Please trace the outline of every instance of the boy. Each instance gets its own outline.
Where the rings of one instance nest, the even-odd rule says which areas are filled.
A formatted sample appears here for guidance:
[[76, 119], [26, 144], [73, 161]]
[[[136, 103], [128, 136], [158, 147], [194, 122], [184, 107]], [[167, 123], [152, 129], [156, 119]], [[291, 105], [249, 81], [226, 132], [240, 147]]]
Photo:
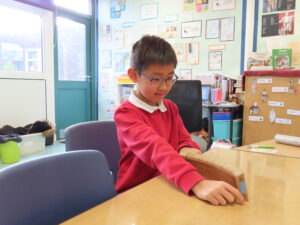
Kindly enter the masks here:
[[142, 39], [135, 43], [132, 49], [131, 62], [131, 66], [128, 71], [129, 78], [137, 84], [131, 95], [129, 101], [125, 102], [116, 110], [115, 117], [115, 122], [117, 126], [119, 142], [122, 155], [120, 162], [120, 168], [116, 185], [116, 189], [119, 193], [131, 188], [161, 174], [174, 183], [187, 194], [193, 194], [198, 198], [209, 202], [214, 205], [225, 205], [228, 203], [236, 201], [242, 204], [243, 198], [239, 191], [230, 185], [224, 182], [207, 180], [198, 173], [195, 168], [183, 159], [179, 154], [180, 151], [191, 151], [201, 153], [197, 145], [192, 141], [190, 136], [185, 128], [179, 115], [176, 105], [171, 101], [164, 98], [178, 78], [174, 71], [177, 64], [177, 59], [174, 51], [169, 43], [159, 37], [151, 36], [144, 36]]

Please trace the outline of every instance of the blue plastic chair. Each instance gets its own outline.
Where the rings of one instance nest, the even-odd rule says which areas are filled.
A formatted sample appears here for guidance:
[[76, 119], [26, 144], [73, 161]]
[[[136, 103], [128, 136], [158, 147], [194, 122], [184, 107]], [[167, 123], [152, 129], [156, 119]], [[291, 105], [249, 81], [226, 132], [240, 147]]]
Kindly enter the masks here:
[[121, 156], [121, 154], [117, 134], [117, 130], [114, 121], [91, 121], [87, 122], [84, 122], [73, 125], [65, 129], [65, 133], [66, 151], [80, 150], [85, 149], [93, 149], [101, 151], [106, 156], [110, 169], [112, 172], [115, 181], [116, 181], [119, 168], [119, 163]]
[[111, 198], [116, 195], [112, 176], [109, 171], [109, 168], [105, 156], [101, 152], [94, 150], [86, 150], [63, 153], [20, 163], [0, 170], [0, 225], [51, 225], [58, 224]]

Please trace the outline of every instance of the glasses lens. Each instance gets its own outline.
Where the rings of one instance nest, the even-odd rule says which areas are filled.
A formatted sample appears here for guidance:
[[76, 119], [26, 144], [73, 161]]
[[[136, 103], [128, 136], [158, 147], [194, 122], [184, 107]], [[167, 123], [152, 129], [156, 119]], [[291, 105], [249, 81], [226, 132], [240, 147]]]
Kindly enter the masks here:
[[153, 87], [159, 87], [161, 82], [161, 80], [159, 79], [155, 79], [151, 80], [152, 84]]
[[177, 81], [178, 77], [175, 73], [172, 78], [171, 83], [172, 85]]

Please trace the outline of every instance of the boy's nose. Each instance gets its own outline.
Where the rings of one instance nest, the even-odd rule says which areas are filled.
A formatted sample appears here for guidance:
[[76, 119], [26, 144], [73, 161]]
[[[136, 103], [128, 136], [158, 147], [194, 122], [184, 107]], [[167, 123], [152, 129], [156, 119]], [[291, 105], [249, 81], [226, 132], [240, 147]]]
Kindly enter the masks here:
[[158, 87], [159, 90], [165, 90], [169, 88], [169, 86], [167, 85], [165, 80], [163, 80]]

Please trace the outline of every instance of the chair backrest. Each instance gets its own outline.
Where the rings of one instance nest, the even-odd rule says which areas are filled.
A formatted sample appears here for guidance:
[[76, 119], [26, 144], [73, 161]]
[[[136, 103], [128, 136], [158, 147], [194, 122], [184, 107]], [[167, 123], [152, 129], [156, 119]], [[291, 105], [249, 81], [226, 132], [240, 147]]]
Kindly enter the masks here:
[[119, 168], [119, 162], [121, 155], [117, 134], [117, 130], [114, 121], [90, 121], [76, 124], [66, 128], [65, 133], [66, 151], [69, 151], [85, 149], [93, 149], [101, 151], [106, 156], [110, 169], [113, 174], [115, 182], [116, 181]]
[[105, 156], [101, 152], [94, 150], [63, 153], [20, 163], [10, 167], [5, 168], [0, 171], [0, 225], [49, 225], [58, 224], [111, 198], [116, 195], [114, 187], [113, 178], [110, 173], [109, 169]]
[[201, 81], [197, 80], [178, 80], [174, 85], [171, 90], [166, 97], [175, 103], [178, 107], [180, 115], [187, 130], [191, 133], [191, 132], [200, 131], [202, 128], [202, 90]]

